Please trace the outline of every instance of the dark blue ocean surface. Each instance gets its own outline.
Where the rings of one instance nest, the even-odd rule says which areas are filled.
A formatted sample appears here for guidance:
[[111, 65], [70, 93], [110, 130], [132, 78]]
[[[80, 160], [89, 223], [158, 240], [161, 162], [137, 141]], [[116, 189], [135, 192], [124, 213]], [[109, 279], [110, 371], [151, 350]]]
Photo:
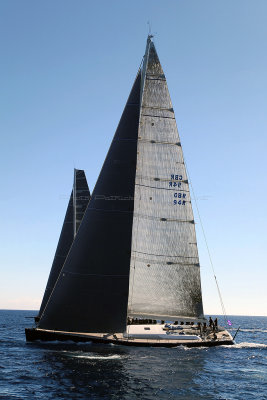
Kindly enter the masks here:
[[232, 333], [240, 325], [241, 329], [236, 338], [237, 345], [229, 347], [187, 349], [182, 347], [169, 349], [163, 348], [135, 348], [111, 345], [59, 343], [25, 343], [24, 328], [32, 325], [32, 320], [26, 317], [33, 316], [37, 312], [27, 311], [4, 311], [0, 312], [0, 399], [12, 400], [17, 399], [120, 399], [182, 399], [186, 400], [197, 399], [236, 399], [240, 400], [255, 399], [267, 399], [267, 317], [231, 317], [234, 326]]

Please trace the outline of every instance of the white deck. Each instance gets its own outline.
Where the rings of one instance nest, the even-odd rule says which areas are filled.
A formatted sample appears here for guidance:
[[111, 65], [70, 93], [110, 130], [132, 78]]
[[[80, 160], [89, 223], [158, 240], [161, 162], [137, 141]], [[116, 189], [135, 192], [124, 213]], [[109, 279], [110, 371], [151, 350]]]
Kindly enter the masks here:
[[148, 324], [149, 325], [127, 325], [127, 331], [123, 334], [124, 338], [128, 338], [129, 339], [133, 338], [144, 339], [153, 339], [176, 340], [202, 340], [198, 335], [194, 334], [188, 334], [185, 329], [179, 326], [178, 325], [177, 330], [164, 330], [165, 324], [156, 324], [152, 325]]

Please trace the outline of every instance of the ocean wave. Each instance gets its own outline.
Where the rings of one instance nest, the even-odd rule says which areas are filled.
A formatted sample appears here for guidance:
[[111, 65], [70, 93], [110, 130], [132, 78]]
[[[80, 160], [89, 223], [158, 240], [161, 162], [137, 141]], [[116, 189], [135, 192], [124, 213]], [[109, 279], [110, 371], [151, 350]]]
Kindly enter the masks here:
[[246, 342], [242, 342], [237, 344], [231, 345], [224, 345], [220, 347], [225, 347], [233, 349], [251, 348], [267, 348], [267, 346], [266, 344], [256, 343]]
[[75, 358], [85, 359], [94, 360], [107, 360], [120, 359], [123, 358], [119, 355], [102, 356], [98, 355], [80, 354], [76, 354], [67, 352], [63, 352], [65, 353], [64, 355], [68, 357]]
[[[242, 342], [237, 344], [231, 345], [221, 345], [218, 347], [223, 348], [239, 349], [246, 348], [259, 348], [257, 349], [263, 348], [267, 348], [267, 344], [256, 343], [246, 342]], [[195, 347], [189, 347], [182, 345], [179, 346], [175, 347], [175, 349], [178, 349], [186, 351], [195, 350], [207, 350], [210, 348], [205, 346]]]
[[107, 356], [93, 356], [79, 355], [74, 357], [77, 358], [91, 359], [100, 360], [106, 360], [117, 359], [121, 359], [121, 356], [117, 355]]
[[249, 332], [253, 333], [256, 332], [254, 333], [258, 332], [263, 333], [267, 333], [267, 329], [254, 329], [250, 328], [246, 329], [240, 328], [239, 332]]
[[180, 345], [176, 347], [175, 348], [175, 349], [186, 350], [184, 351], [193, 350], [206, 350], [209, 348], [206, 346], [190, 347], [189, 347], [185, 345]]
[[[241, 328], [240, 327], [239, 332], [245, 332], [258, 333], [256, 332], [263, 333], [267, 333], [267, 329], [251, 328]], [[226, 330], [235, 332], [238, 329], [234, 328], [229, 328]]]

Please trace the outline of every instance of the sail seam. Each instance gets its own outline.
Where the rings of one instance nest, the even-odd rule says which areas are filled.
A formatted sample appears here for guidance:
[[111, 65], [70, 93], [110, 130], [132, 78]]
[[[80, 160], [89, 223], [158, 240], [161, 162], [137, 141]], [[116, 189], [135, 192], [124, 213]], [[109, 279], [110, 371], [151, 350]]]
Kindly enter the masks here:
[[[132, 211], [116, 210], [109, 209], [111, 210], [109, 210], [97, 208], [91, 208], [88, 210], [98, 211], [111, 212], [116, 213], [116, 212], [120, 213], [131, 214], [134, 212]], [[128, 200], [128, 196], [127, 195], [127, 200], [125, 201], [132, 200], [133, 200], [133, 198], [129, 199]], [[115, 197], [117, 196], [108, 196], [106, 197]], [[111, 201], [113, 200], [109, 200], [107, 201]], [[115, 198], [114, 200], [116, 200]], [[97, 198], [97, 195], [96, 196]]]
[[154, 81], [166, 81], [166, 79], [160, 78], [153, 78], [147, 77], [147, 80]]
[[149, 139], [139, 139], [140, 142], [143, 143], [157, 144], [172, 145], [177, 146], [181, 146], [181, 143], [179, 142], [173, 142], [157, 141]]
[[[178, 189], [176, 188], [172, 189], [168, 188], [156, 187], [142, 184], [136, 183], [136, 186], [141, 186], [154, 189], [167, 190], [177, 191]], [[185, 192], [189, 193], [189, 190], [187, 190], [179, 188], [180, 193], [181, 192]]]
[[160, 118], [171, 119], [175, 120], [175, 117], [162, 116], [156, 115], [142, 114], [142, 116], [157, 118]]
[[137, 214], [137, 213], [133, 216], [136, 217], [146, 219], [155, 220], [159, 220], [163, 222], [175, 222], [192, 223], [193, 225], [194, 221], [194, 220], [176, 219], [167, 218], [163, 217], [156, 217], [148, 215], [142, 214]]
[[161, 265], [165, 265], [165, 264], [169, 266], [173, 265], [186, 266], [191, 266], [200, 267], [200, 264], [198, 263], [191, 263], [173, 262], [169, 262], [165, 260], [159, 261], [157, 262], [156, 260], [142, 259], [137, 257], [133, 257], [136, 261], [145, 263], [149, 262], [149, 266], [150, 264]]
[[142, 105], [142, 108], [148, 108], [152, 110], [160, 110], [165, 111], [174, 112], [173, 108], [164, 107], [160, 107], [147, 105]]
[[63, 277], [65, 273], [71, 274], [72, 275], [89, 276], [98, 276], [119, 277], [128, 277], [128, 274], [119, 274], [115, 275], [105, 274], [97, 274], [83, 273], [79, 273], [66, 270], [63, 273]]
[[137, 142], [137, 139], [131, 138], [118, 138], [113, 140], [115, 142]]
[[154, 256], [165, 257], [169, 258], [173, 257], [177, 258], [175, 257], [191, 258], [199, 258], [196, 256], [188, 256], [174, 255], [176, 256], [170, 255], [162, 255], [150, 253], [148, 253], [132, 250], [133, 252], [141, 254]]
[[188, 184], [188, 180], [187, 179], [185, 180], [180, 180], [177, 182], [178, 181], [172, 178], [162, 178], [147, 176], [140, 175], [136, 175], [136, 178], [140, 179], [144, 179], [156, 181], [168, 182], [179, 183], [184, 183]]

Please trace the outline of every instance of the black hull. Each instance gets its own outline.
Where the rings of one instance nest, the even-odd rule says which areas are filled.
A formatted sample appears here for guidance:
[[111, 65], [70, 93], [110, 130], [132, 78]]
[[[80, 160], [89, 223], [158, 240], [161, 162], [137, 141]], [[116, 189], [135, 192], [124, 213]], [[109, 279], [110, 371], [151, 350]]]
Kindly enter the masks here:
[[194, 347], [214, 347], [224, 345], [233, 345], [235, 341], [231, 340], [217, 340], [203, 341], [201, 342], [195, 341], [180, 343], [173, 341], [144, 341], [122, 340], [114, 338], [107, 338], [95, 337], [79, 334], [68, 333], [64, 333], [53, 331], [42, 331], [38, 329], [34, 328], [26, 328], [25, 331], [26, 339], [28, 342], [41, 341], [63, 341], [84, 342], [84, 343], [88, 342], [110, 344], [110, 343], [114, 344], [127, 346], [146, 347], [175, 347], [179, 346]]

